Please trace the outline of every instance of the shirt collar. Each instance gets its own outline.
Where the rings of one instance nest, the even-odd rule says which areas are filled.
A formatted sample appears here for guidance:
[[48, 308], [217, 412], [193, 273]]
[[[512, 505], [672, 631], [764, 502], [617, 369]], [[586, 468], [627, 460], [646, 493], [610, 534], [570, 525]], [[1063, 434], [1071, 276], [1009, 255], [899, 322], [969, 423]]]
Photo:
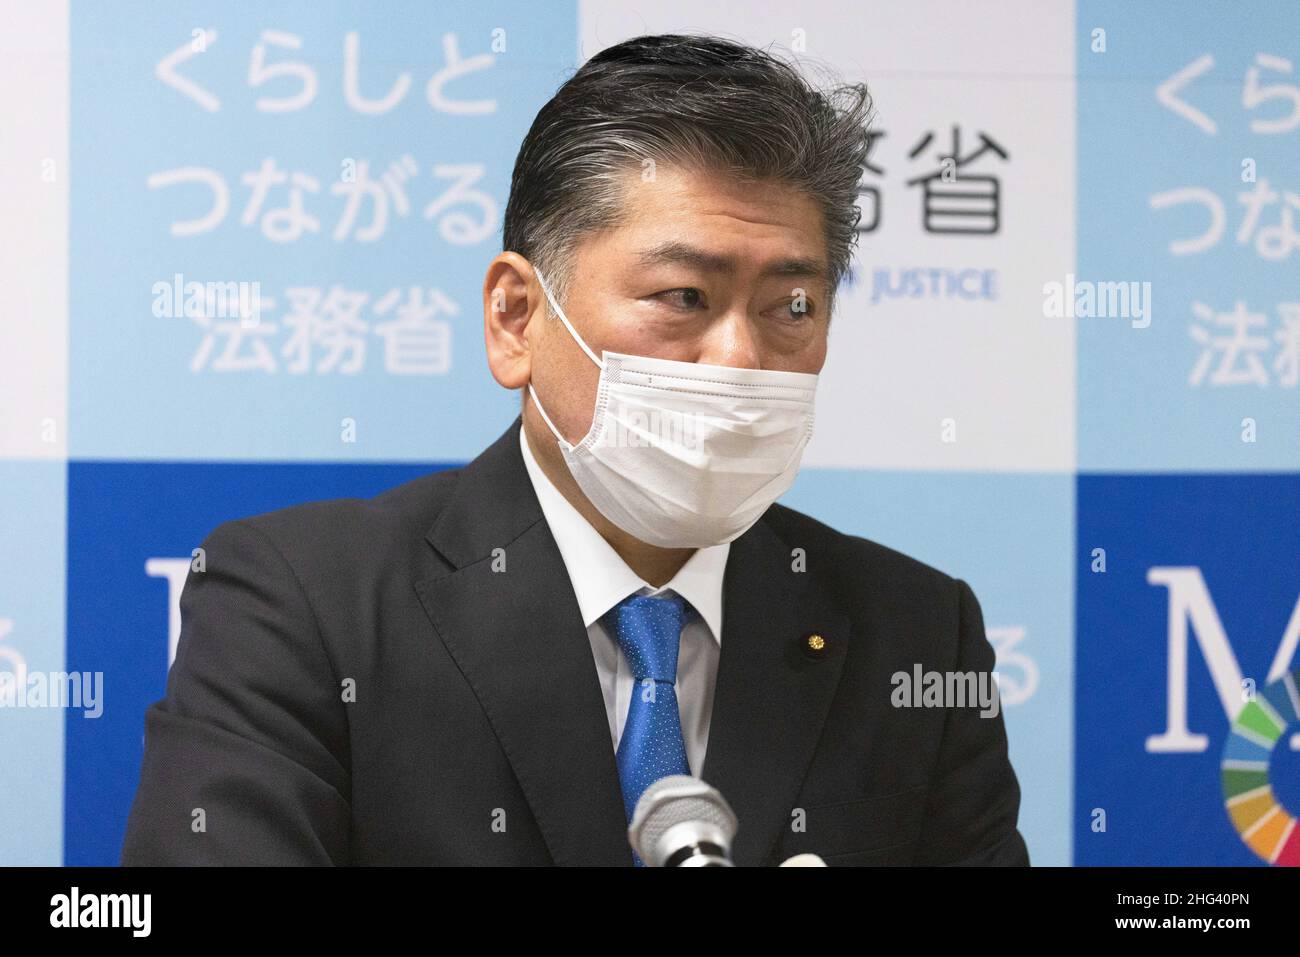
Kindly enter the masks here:
[[521, 448], [526, 468], [544, 515], [563, 558], [586, 628], [590, 626], [625, 597], [643, 590], [650, 595], [672, 590], [689, 602], [698, 613], [720, 646], [722, 630], [722, 584], [731, 543], [698, 548], [672, 579], [658, 590], [635, 573], [609, 544], [559, 491], [546, 475], [532, 453], [522, 423], [519, 430]]

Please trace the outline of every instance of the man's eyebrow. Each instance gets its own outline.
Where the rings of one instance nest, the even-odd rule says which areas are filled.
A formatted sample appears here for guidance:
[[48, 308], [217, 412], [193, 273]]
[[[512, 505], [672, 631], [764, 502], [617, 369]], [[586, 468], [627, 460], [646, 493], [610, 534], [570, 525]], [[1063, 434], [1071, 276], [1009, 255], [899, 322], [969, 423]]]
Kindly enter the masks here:
[[[638, 263], [643, 266], [670, 264], [686, 265], [707, 272], [730, 274], [736, 272], [736, 263], [733, 258], [703, 250], [681, 241], [668, 241], [642, 252], [638, 257]], [[760, 272], [760, 276], [807, 277], [828, 280], [828, 271], [824, 263], [813, 259], [795, 257], [776, 260], [766, 265]]]

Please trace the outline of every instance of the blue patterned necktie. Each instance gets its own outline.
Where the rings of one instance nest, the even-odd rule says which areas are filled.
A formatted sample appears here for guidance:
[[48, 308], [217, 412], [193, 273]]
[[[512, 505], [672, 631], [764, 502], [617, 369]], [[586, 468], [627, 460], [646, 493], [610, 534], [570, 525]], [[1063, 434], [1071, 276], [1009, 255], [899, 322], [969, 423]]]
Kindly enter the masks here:
[[[604, 620], [629, 663], [634, 680], [633, 693], [616, 756], [626, 816], [629, 824], [639, 798], [649, 785], [666, 775], [691, 774], [686, 753], [675, 686], [681, 629], [687, 603], [675, 594], [629, 596], [608, 612]], [[635, 866], [644, 866], [644, 862], [633, 852]]]

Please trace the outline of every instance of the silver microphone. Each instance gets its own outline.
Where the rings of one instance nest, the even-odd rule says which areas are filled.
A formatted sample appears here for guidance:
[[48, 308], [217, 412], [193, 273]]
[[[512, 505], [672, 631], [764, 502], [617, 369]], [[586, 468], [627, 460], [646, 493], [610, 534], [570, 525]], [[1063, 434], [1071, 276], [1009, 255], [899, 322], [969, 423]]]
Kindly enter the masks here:
[[734, 866], [730, 858], [731, 844], [737, 829], [737, 819], [732, 809], [717, 790], [699, 779], [685, 775], [671, 775], [655, 781], [644, 791], [637, 804], [628, 831], [629, 843], [648, 867], [683, 867]]

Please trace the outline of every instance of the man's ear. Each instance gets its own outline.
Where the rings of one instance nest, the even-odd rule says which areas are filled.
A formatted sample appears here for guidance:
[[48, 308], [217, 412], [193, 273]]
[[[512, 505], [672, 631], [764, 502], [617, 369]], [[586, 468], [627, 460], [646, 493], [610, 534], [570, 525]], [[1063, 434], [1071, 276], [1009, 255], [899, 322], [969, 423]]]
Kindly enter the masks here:
[[[488, 363], [494, 379], [506, 389], [521, 389], [529, 383], [531, 372], [530, 323], [534, 317], [544, 318], [544, 297], [535, 281], [531, 264], [516, 252], [502, 252], [488, 265], [483, 288], [484, 328]], [[535, 336], [540, 325], [532, 327], [531, 335]]]

